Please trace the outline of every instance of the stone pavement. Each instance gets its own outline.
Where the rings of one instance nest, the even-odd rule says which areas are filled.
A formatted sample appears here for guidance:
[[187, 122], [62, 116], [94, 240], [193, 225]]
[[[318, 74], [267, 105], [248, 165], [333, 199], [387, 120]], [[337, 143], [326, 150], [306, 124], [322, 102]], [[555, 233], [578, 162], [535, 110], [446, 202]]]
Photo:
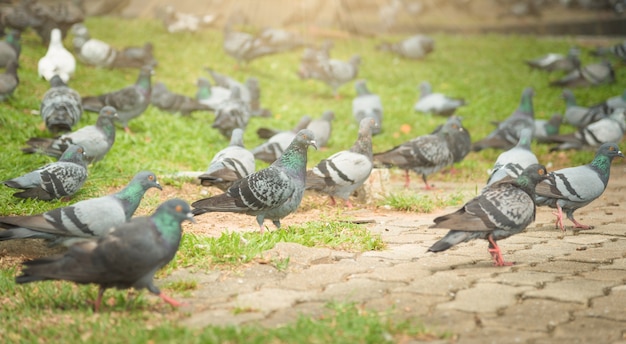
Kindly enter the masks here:
[[426, 253], [427, 248], [446, 233], [445, 229], [428, 229], [434, 217], [457, 209], [453, 207], [431, 214], [354, 212], [350, 215], [357, 219], [376, 220], [367, 228], [381, 236], [388, 246], [384, 251], [353, 253], [320, 248], [308, 248], [294, 243], [281, 243], [266, 253], [269, 258], [290, 258], [287, 269], [280, 271], [270, 264], [255, 263], [236, 273], [225, 271], [195, 272], [177, 271], [167, 279], [196, 279], [199, 286], [185, 302], [189, 305], [180, 310], [192, 314], [181, 323], [192, 327], [257, 323], [264, 326], [278, 326], [294, 321], [300, 313], [313, 316], [323, 314], [325, 304], [331, 301], [356, 302], [367, 308], [383, 311], [391, 310], [394, 318], [419, 318], [427, 328], [437, 333], [452, 333], [452, 339], [437, 342], [483, 343], [626, 343], [626, 221], [621, 210], [625, 195], [626, 173], [623, 164], [614, 168], [609, 187], [602, 197], [576, 213], [576, 218], [583, 223], [596, 225], [595, 229], [562, 233], [554, 228], [554, 217], [549, 208], [538, 208], [536, 222], [524, 232], [500, 242], [505, 259], [517, 263], [510, 267], [494, 267], [487, 249], [487, 242], [480, 240], [462, 244], [442, 253]]

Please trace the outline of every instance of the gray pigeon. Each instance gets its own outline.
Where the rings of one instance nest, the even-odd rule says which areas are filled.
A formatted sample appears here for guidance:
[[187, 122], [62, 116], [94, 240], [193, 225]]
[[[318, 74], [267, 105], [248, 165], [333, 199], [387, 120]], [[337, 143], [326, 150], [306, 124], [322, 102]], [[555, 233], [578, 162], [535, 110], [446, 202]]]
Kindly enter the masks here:
[[232, 133], [230, 144], [225, 148], [219, 151], [212, 159], [206, 171], [198, 177], [202, 185], [207, 186], [215, 186], [225, 192], [235, 181], [247, 176], [255, 171], [255, 159], [253, 154], [244, 147], [243, 138], [243, 130], [239, 128], [235, 128]]
[[603, 56], [612, 55], [622, 60], [622, 61], [626, 61], [626, 40], [622, 41], [624, 42], [619, 43], [606, 47], [599, 47], [591, 52], [594, 56]]
[[117, 110], [119, 118], [126, 132], [131, 132], [128, 126], [128, 122], [132, 119], [137, 117], [143, 113], [150, 104], [151, 98], [151, 82], [152, 68], [149, 66], [143, 66], [135, 83], [119, 90], [114, 91], [95, 96], [87, 96], [82, 99], [84, 111], [99, 112], [105, 106], [112, 106]]
[[301, 79], [314, 79], [325, 83], [331, 88], [335, 98], [339, 98], [338, 89], [343, 85], [355, 79], [358, 75], [361, 58], [359, 55], [354, 55], [347, 61], [336, 59], [320, 59], [317, 61], [317, 65], [309, 69], [299, 69], [299, 75]]
[[358, 123], [361, 123], [362, 119], [367, 118], [373, 118], [377, 125], [371, 128], [373, 136], [380, 133], [382, 129], [383, 111], [382, 103], [379, 95], [370, 92], [364, 79], [362, 79], [355, 81], [354, 86], [357, 94], [356, 95], [352, 102], [352, 112], [354, 117]]
[[310, 121], [306, 128], [312, 131], [316, 139], [316, 144], [318, 148], [326, 147], [332, 131], [332, 121], [334, 120], [335, 114], [332, 110], [327, 110], [322, 114], [321, 118], [315, 119]]
[[279, 53], [273, 46], [269, 45], [261, 38], [249, 33], [235, 30], [234, 26], [231, 20], [229, 18], [223, 29], [223, 37], [222, 46], [225, 53], [233, 58], [237, 61], [237, 67], [247, 64], [253, 60], [268, 55]]
[[201, 103], [195, 99], [181, 94], [175, 93], [170, 91], [165, 84], [161, 82], [157, 82], [152, 86], [151, 104], [162, 110], [172, 113], [178, 113], [187, 116], [196, 111], [208, 111], [212, 110], [209, 106]]
[[617, 108], [607, 117], [592, 123], [584, 127], [573, 133], [560, 135], [548, 136], [549, 142], [559, 142], [560, 144], [550, 149], [550, 151], [573, 149], [581, 149], [585, 147], [597, 147], [605, 143], [616, 142], [621, 142], [626, 130], [625, 114], [626, 109], [622, 108]]
[[326, 159], [321, 160], [315, 167], [307, 172], [306, 179], [306, 189], [309, 189], [328, 194], [331, 200], [331, 205], [335, 205], [335, 201], [334, 197], [338, 197], [344, 200], [348, 208], [352, 208], [353, 206], [349, 199], [353, 192], [361, 186], [368, 179], [373, 167], [372, 138], [372, 128], [376, 126], [376, 121], [372, 118], [363, 118], [360, 123], [358, 138], [352, 147], [348, 150], [339, 151]]
[[534, 69], [538, 69], [550, 72], [555, 71], [571, 72], [580, 66], [580, 49], [576, 47], [572, 47], [566, 56], [555, 53], [550, 53], [537, 58], [525, 61], [527, 65]]
[[588, 64], [584, 66], [579, 67], [563, 77], [559, 79], [550, 82], [551, 86], [575, 88], [576, 87], [585, 87], [596, 86], [611, 83], [615, 81], [615, 72], [610, 62], [605, 60], [600, 62]]
[[180, 303], [162, 293], [153, 283], [154, 274], [173, 259], [179, 247], [182, 235], [181, 223], [186, 220], [194, 222], [189, 206], [184, 200], [172, 199], [161, 204], [151, 216], [133, 218], [128, 222], [110, 228], [106, 235], [97, 240], [83, 241], [70, 246], [68, 251], [61, 255], [42, 258], [25, 262], [21, 275], [16, 277], [16, 283], [20, 284], [46, 280], [66, 280], [81, 284], [98, 284], [99, 290], [94, 305], [95, 312], [99, 310], [105, 290], [109, 288], [125, 289], [129, 288], [146, 289], [174, 307], [179, 307]]
[[425, 81], [419, 85], [420, 92], [420, 96], [418, 100], [414, 105], [414, 110], [418, 112], [433, 114], [444, 116], [450, 116], [460, 107], [466, 105], [465, 99], [459, 98], [455, 98], [447, 96], [441, 93], [433, 93], [432, 88], [429, 82]]
[[20, 38], [21, 40], [21, 35], [20, 31], [14, 30], [10, 30], [3, 41], [0, 41], [0, 67], [5, 68], [12, 59], [18, 61], [21, 51], [21, 45]]
[[[453, 114], [447, 119], [449, 131], [448, 135], [445, 135], [446, 140], [454, 158], [452, 163], [457, 163], [463, 160], [468, 155], [471, 150], [471, 136], [469, 132], [462, 124], [462, 118]], [[439, 125], [431, 134], [437, 134], [443, 127], [443, 125]], [[453, 168], [450, 172], [454, 173]]]
[[424, 35], [420, 35], [418, 34], [397, 42], [383, 42], [377, 46], [377, 49], [383, 51], [388, 51], [398, 55], [404, 58], [413, 59], [422, 59], [432, 52], [434, 52], [435, 42], [431, 37]]
[[534, 119], [534, 130], [533, 135], [534, 139], [538, 142], [544, 143], [548, 141], [550, 136], [558, 135], [560, 131], [560, 127], [563, 119], [563, 116], [555, 112], [548, 120], [544, 119]]
[[489, 241], [489, 251], [493, 258], [495, 266], [505, 266], [514, 264], [503, 259], [501, 251], [496, 242], [521, 232], [531, 223], [535, 220], [536, 211], [535, 198], [535, 188], [536, 184], [550, 178], [544, 166], [537, 164], [528, 166], [517, 179], [504, 180], [489, 186], [479, 195], [466, 203], [463, 207], [455, 212], [435, 218], [431, 228], [446, 228], [451, 230], [445, 236], [430, 247], [427, 251], [434, 252], [444, 251], [460, 243], [476, 239], [483, 239]]
[[318, 47], [306, 47], [301, 55], [299, 67], [297, 73], [302, 78], [319, 79], [321, 76], [320, 63], [330, 59], [330, 51], [334, 45], [333, 41], [326, 40]]
[[626, 108], [626, 90], [620, 95], [618, 95], [610, 97], [604, 102], [600, 104], [605, 104], [609, 109]]
[[280, 220], [295, 211], [299, 206], [305, 190], [305, 183], [308, 146], [315, 146], [314, 134], [309, 130], [305, 129], [298, 132], [291, 144], [280, 158], [266, 168], [255, 172], [237, 181], [222, 194], [192, 202], [194, 216], [210, 212], [227, 212], [242, 213], [255, 216], [261, 232], [264, 231], [263, 221], [269, 218], [278, 229], [281, 225]]
[[608, 116], [608, 110], [606, 106], [598, 106], [586, 107], [577, 105], [576, 99], [572, 91], [568, 89], [563, 89], [562, 96], [566, 104], [566, 108], [564, 114], [564, 121], [569, 124], [578, 128], [583, 128], [590, 124]]
[[240, 88], [234, 86], [231, 90], [231, 94], [229, 99], [219, 104], [215, 111], [216, 117], [211, 127], [216, 129], [226, 138], [230, 139], [233, 129], [238, 128], [245, 130], [251, 115], [249, 106], [240, 98]]
[[230, 92], [232, 88], [236, 87], [240, 89], [240, 95], [241, 99], [247, 103], [251, 103], [252, 96], [247, 86], [235, 79], [227, 75], [218, 72], [210, 68], [204, 68], [210, 74], [214, 81], [215, 85], [226, 89], [229, 91], [228, 95], [230, 96]]
[[[256, 159], [264, 161], [268, 163], [272, 163], [278, 159], [289, 146], [300, 130], [305, 129], [312, 119], [307, 115], [302, 117], [292, 131], [283, 131], [274, 133], [269, 139], [268, 141], [252, 149], [251, 151]], [[260, 128], [257, 132], [260, 137], [264, 137], [268, 129]], [[263, 136], [259, 132], [263, 132]]]
[[563, 211], [569, 220], [573, 223], [575, 228], [588, 229], [593, 227], [581, 224], [574, 219], [573, 214], [576, 210], [587, 205], [602, 195], [607, 186], [609, 180], [611, 163], [615, 157], [624, 157], [616, 143], [605, 143], [599, 147], [592, 162], [586, 165], [561, 169], [551, 172], [553, 179], [538, 184], [536, 190], [536, 204], [539, 206], [547, 206], [557, 209], [555, 226], [564, 231], [563, 220]]
[[495, 129], [483, 139], [476, 142], [471, 146], [474, 151], [479, 151], [487, 148], [508, 149], [515, 145], [519, 140], [519, 134], [522, 128], [530, 128], [534, 131], [534, 111], [532, 99], [535, 91], [530, 87], [526, 87], [523, 92], [518, 108], [506, 119], [498, 124], [496, 129]]
[[306, 43], [304, 39], [298, 35], [292, 32], [283, 29], [275, 28], [265, 28], [261, 30], [257, 38], [265, 45], [272, 48], [276, 53], [288, 51], [297, 49], [306, 45]]
[[56, 138], [43, 138], [34, 137], [29, 139], [26, 144], [30, 146], [22, 149], [23, 153], [41, 153], [56, 157], [60, 157], [70, 144], [74, 144], [82, 146], [85, 150], [86, 160], [91, 163], [101, 160], [111, 148], [115, 140], [115, 126], [113, 121], [117, 118], [117, 113], [114, 107], [106, 106], [101, 109], [95, 125], [86, 126], [73, 132], [62, 135]]
[[141, 171], [134, 176], [127, 186], [115, 193], [97, 198], [87, 199], [71, 205], [50, 210], [41, 214], [21, 216], [0, 216], [0, 227], [7, 229], [0, 232], [0, 241], [14, 239], [37, 238], [57, 242], [72, 242], [79, 238], [89, 238], [103, 236], [109, 228], [120, 224], [129, 221], [137, 209], [146, 191], [153, 187], [163, 190], [155, 174], [149, 171]]
[[454, 160], [454, 156], [451, 149], [448, 145], [448, 136], [460, 129], [452, 122], [446, 122], [436, 134], [431, 134], [420, 136], [384, 152], [374, 154], [373, 159], [381, 163], [386, 167], [396, 166], [405, 170], [405, 188], [408, 188], [410, 183], [409, 174], [409, 170], [412, 170], [422, 177], [425, 184], [425, 189], [429, 190], [433, 188], [427, 181], [427, 176], [453, 164]]
[[14, 194], [15, 197], [45, 200], [51, 200], [71, 196], [77, 192], [82, 186], [86, 180], [88, 175], [83, 146], [72, 145], [67, 148], [58, 161], [51, 163], [19, 177], [4, 181], [3, 184], [9, 187], [23, 190]]
[[73, 126], [79, 122], [83, 112], [81, 97], [78, 92], [66, 85], [58, 75], [54, 75], [50, 81], [50, 89], [44, 95], [40, 105], [40, 114], [46, 126], [51, 133], [55, 134], [62, 132], [71, 131]]
[[4, 73], [0, 74], [0, 101], [4, 101], [11, 97], [19, 85], [19, 77], [17, 72], [19, 65], [16, 59], [8, 62], [7, 66]]
[[526, 128], [521, 130], [519, 140], [517, 145], [502, 153], [498, 156], [490, 173], [487, 183], [487, 187], [507, 177], [507, 176], [516, 179], [528, 166], [540, 163], [531, 149], [531, 145], [533, 137], [532, 130]]
[[230, 98], [231, 93], [230, 88], [226, 88], [221, 86], [216, 85], [212, 85], [208, 79], [201, 77], [197, 79], [197, 85], [196, 100], [202, 104], [206, 105], [213, 111], [215, 111], [220, 103]]

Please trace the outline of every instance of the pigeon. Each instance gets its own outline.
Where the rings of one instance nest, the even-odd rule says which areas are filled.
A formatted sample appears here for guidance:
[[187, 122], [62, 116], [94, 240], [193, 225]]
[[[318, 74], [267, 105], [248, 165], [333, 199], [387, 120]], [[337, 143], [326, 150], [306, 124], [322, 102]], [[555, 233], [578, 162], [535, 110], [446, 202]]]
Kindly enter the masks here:
[[626, 39], [623, 42], [615, 44], [611, 46], [607, 47], [599, 47], [590, 53], [596, 56], [603, 56], [612, 55], [622, 60], [622, 61], [626, 61]]
[[240, 89], [234, 86], [231, 90], [231, 94], [229, 99], [219, 104], [215, 111], [216, 117], [211, 127], [218, 130], [224, 137], [229, 138], [231, 137], [233, 129], [238, 128], [245, 129], [251, 116], [249, 106], [240, 98]]
[[453, 98], [440, 93], [433, 93], [432, 88], [429, 82], [425, 81], [419, 85], [420, 92], [420, 96], [418, 100], [414, 105], [414, 111], [425, 113], [430, 113], [443, 116], [451, 116], [460, 107], [466, 105], [465, 99], [459, 98]]
[[50, 45], [51, 37], [51, 32], [55, 29], [60, 29], [61, 37], [65, 37], [70, 28], [75, 24], [85, 20], [85, 10], [79, 2], [71, 1], [55, 1], [51, 2], [45, 1], [38, 1], [24, 0], [22, 1], [27, 9], [24, 14], [30, 17], [27, 20], [28, 25], [34, 30], [41, 39], [44, 46]]
[[19, 198], [27, 198], [43, 200], [52, 200], [72, 196], [80, 189], [86, 180], [88, 175], [86, 162], [83, 147], [76, 145], [70, 145], [63, 153], [58, 161], [50, 163], [33, 171], [12, 179], [4, 181], [3, 184], [9, 187], [22, 190], [12, 195]]
[[306, 128], [312, 131], [316, 139], [316, 144], [318, 148], [326, 147], [332, 131], [332, 122], [335, 117], [335, 113], [330, 110], [325, 110], [320, 118], [316, 119], [310, 121]]
[[[471, 136], [469, 132], [462, 124], [462, 118], [453, 114], [448, 119], [449, 126], [448, 127], [452, 129], [445, 137], [448, 143], [448, 147], [451, 151], [453, 156], [453, 163], [457, 163], [463, 160], [468, 155], [471, 150]], [[443, 125], [439, 125], [431, 134], [437, 134], [443, 127]], [[453, 168], [451, 173], [454, 173]]]
[[240, 88], [240, 93], [241, 99], [247, 103], [251, 103], [251, 94], [247, 86], [233, 78], [227, 75], [218, 72], [210, 68], [204, 68], [210, 74], [214, 81], [215, 85], [226, 89], [229, 91], [228, 95], [230, 96], [230, 90], [234, 87]]
[[56, 138], [30, 138], [27, 142], [28, 147], [21, 149], [25, 153], [41, 153], [56, 157], [60, 157], [70, 144], [81, 145], [85, 150], [85, 158], [89, 163], [93, 163], [102, 159], [111, 148], [115, 140], [115, 130], [114, 121], [117, 117], [116, 109], [110, 106], [106, 106], [101, 109], [95, 125], [86, 126], [73, 132], [62, 135]]
[[17, 72], [19, 65], [17, 60], [13, 60], [8, 62], [7, 66], [4, 73], [0, 74], [0, 101], [4, 101], [10, 98], [19, 85], [20, 80]]
[[576, 87], [586, 87], [602, 85], [614, 82], [615, 80], [615, 72], [610, 62], [605, 60], [600, 62], [588, 64], [578, 68], [561, 78], [550, 82], [551, 86], [575, 88]]
[[561, 142], [558, 146], [552, 147], [550, 151], [573, 149], [581, 149], [585, 147], [598, 147], [605, 143], [616, 142], [621, 142], [626, 129], [625, 115], [626, 109], [622, 108], [617, 108], [607, 117], [592, 123], [584, 127], [573, 133], [560, 135], [548, 136], [549, 142]]
[[151, 104], [162, 110], [172, 113], [178, 113], [187, 116], [196, 111], [210, 111], [211, 109], [209, 106], [201, 103], [195, 99], [181, 94], [175, 93], [170, 91], [165, 84], [161, 82], [157, 82], [152, 86]]
[[306, 45], [306, 43], [303, 38], [292, 32], [283, 29], [275, 28], [268, 27], [261, 30], [257, 38], [265, 45], [272, 48], [276, 54], [278, 53], [297, 49]]
[[555, 226], [564, 231], [563, 220], [563, 211], [567, 218], [573, 223], [575, 228], [586, 229], [594, 228], [591, 226], [582, 224], [575, 220], [573, 214], [576, 210], [587, 205], [602, 195], [609, 181], [611, 163], [615, 157], [625, 158], [616, 143], [605, 143], [599, 147], [593, 160], [589, 164], [561, 169], [551, 172], [553, 179], [539, 183], [536, 189], [536, 205], [541, 206], [546, 206], [557, 209]]
[[572, 91], [568, 89], [564, 89], [562, 93], [562, 97], [565, 101], [566, 107], [563, 120], [567, 123], [578, 128], [583, 128], [590, 124], [608, 116], [608, 110], [606, 106], [598, 106], [586, 107], [578, 105], [577, 104], [575, 97]]
[[215, 23], [219, 15], [210, 14], [204, 15], [198, 15], [196, 14], [179, 12], [175, 10], [174, 6], [170, 5], [163, 5], [155, 9], [155, 17], [161, 20], [164, 26], [169, 33], [184, 32], [195, 32], [210, 26]]
[[179, 247], [182, 235], [181, 223], [186, 220], [194, 222], [189, 205], [181, 199], [171, 199], [161, 204], [152, 215], [134, 218], [129, 221], [111, 228], [106, 235], [97, 239], [75, 243], [64, 254], [41, 258], [25, 262], [21, 275], [16, 277], [16, 283], [20, 284], [46, 280], [66, 280], [81, 284], [98, 284], [99, 290], [94, 305], [95, 312], [99, 310], [105, 290], [109, 288], [126, 289], [130, 288], [141, 289], [145, 288], [176, 308], [182, 304], [160, 292], [153, 282], [154, 274], [173, 259]]
[[348, 208], [354, 208], [349, 198], [355, 190], [362, 186], [369, 176], [373, 168], [372, 137], [372, 128], [376, 126], [376, 121], [372, 118], [363, 118], [360, 123], [358, 135], [358, 139], [350, 149], [337, 152], [326, 159], [321, 160], [315, 167], [307, 172], [306, 179], [306, 189], [309, 189], [328, 194], [331, 200], [331, 206], [336, 204], [334, 197], [338, 197], [344, 200]]
[[476, 239], [483, 239], [489, 241], [489, 251], [493, 258], [495, 266], [505, 266], [514, 264], [503, 259], [501, 251], [496, 242], [521, 232], [531, 223], [535, 220], [536, 211], [535, 198], [535, 186], [539, 183], [550, 178], [545, 167], [539, 164], [533, 164], [528, 167], [515, 179], [503, 180], [488, 187], [479, 195], [466, 203], [463, 207], [455, 212], [435, 218], [431, 228], [446, 228], [451, 230], [444, 237], [432, 245], [427, 251], [432, 252], [439, 252], [444, 251], [457, 244]]
[[81, 97], [78, 92], [68, 86], [63, 81], [59, 75], [54, 75], [50, 81], [50, 89], [44, 95], [40, 105], [40, 114], [47, 129], [53, 134], [70, 131], [78, 122], [82, 116], [83, 110]]
[[0, 228], [7, 229], [0, 232], [0, 241], [15, 239], [35, 238], [44, 239], [54, 244], [63, 243], [67, 245], [81, 238], [90, 238], [104, 236], [108, 229], [123, 223], [129, 221], [137, 209], [146, 191], [153, 187], [162, 190], [155, 174], [149, 171], [141, 171], [135, 175], [128, 185], [115, 193], [96, 198], [83, 200], [68, 206], [56, 208], [37, 215], [15, 216], [0, 216]]
[[332, 89], [333, 95], [337, 98], [339, 97], [338, 88], [347, 83], [355, 79], [358, 75], [361, 59], [360, 55], [354, 55], [347, 61], [336, 59], [319, 59], [316, 66], [313, 68], [299, 70], [299, 75], [301, 79], [313, 79], [321, 81], [328, 85]]
[[572, 47], [566, 56], [555, 53], [550, 53], [534, 59], [526, 60], [526, 64], [532, 68], [550, 72], [555, 71], [571, 72], [580, 66], [580, 49], [576, 47]]
[[[287, 149], [300, 130], [305, 129], [312, 119], [308, 115], [304, 115], [292, 131], [284, 131], [276, 133], [270, 137], [268, 141], [252, 149], [251, 151], [256, 159], [264, 161], [268, 163], [272, 163], [278, 159]], [[263, 132], [264, 128], [260, 128], [256, 133]]]
[[208, 79], [201, 77], [197, 79], [197, 85], [196, 100], [202, 104], [206, 105], [213, 111], [215, 111], [221, 102], [229, 99], [231, 94], [230, 88], [226, 88], [221, 86], [216, 85], [212, 85]]
[[237, 181], [222, 194], [192, 202], [193, 212], [195, 216], [209, 212], [226, 212], [243, 213], [255, 216], [262, 234], [264, 230], [263, 221], [269, 218], [278, 229], [281, 225], [280, 220], [295, 211], [299, 206], [305, 190], [305, 183], [308, 145], [317, 148], [313, 134], [310, 130], [304, 129], [297, 133], [291, 144], [280, 157], [268, 167], [255, 172]]
[[74, 57], [63, 45], [61, 33], [60, 29], [52, 29], [50, 36], [50, 41], [47, 52], [38, 62], [38, 76], [44, 78], [49, 81], [57, 73], [60, 77], [66, 84], [74, 74], [76, 67], [76, 61]]
[[429, 36], [419, 34], [407, 38], [398, 42], [383, 42], [378, 45], [376, 49], [383, 51], [388, 51], [407, 59], [422, 59], [434, 51], [435, 41]]
[[409, 170], [412, 170], [421, 176], [425, 184], [425, 189], [429, 190], [433, 188], [427, 181], [427, 176], [439, 171], [445, 167], [453, 164], [454, 160], [454, 156], [451, 149], [448, 144], [448, 137], [455, 131], [460, 130], [454, 122], [446, 122], [436, 134], [431, 134], [420, 136], [384, 152], [374, 154], [373, 159], [386, 167], [396, 166], [405, 170], [405, 188], [408, 188], [410, 183], [409, 174]]
[[249, 33], [235, 30], [232, 22], [229, 18], [223, 29], [223, 36], [222, 47], [225, 53], [236, 60], [238, 66], [247, 64], [253, 60], [267, 55], [274, 54], [278, 52], [274, 47], [267, 44], [261, 38]]
[[132, 119], [137, 117], [145, 111], [149, 105], [151, 100], [151, 90], [152, 92], [151, 82], [152, 68], [149, 66], [143, 66], [135, 83], [135, 84], [125, 87], [121, 89], [100, 95], [83, 97], [83, 107], [85, 111], [99, 112], [105, 106], [111, 106], [117, 109], [119, 120], [122, 124], [125, 131], [131, 133], [127, 123]]
[[330, 59], [330, 51], [334, 45], [333, 41], [326, 40], [318, 47], [313, 47], [309, 46], [304, 49], [300, 59], [300, 62], [297, 74], [302, 78], [318, 79], [321, 78], [321, 72], [320, 67], [321, 61], [326, 61]]
[[151, 42], [147, 42], [142, 46], [132, 46], [126, 47], [119, 52], [116, 58], [113, 62], [112, 67], [117, 68], [138, 68], [140, 69], [148, 66], [154, 69], [158, 64], [154, 57], [154, 47]]
[[534, 119], [534, 131], [533, 135], [534, 139], [538, 142], [544, 143], [548, 142], [549, 137], [559, 134], [561, 125], [563, 118], [562, 114], [554, 113], [548, 120], [542, 119]]
[[5, 68], [12, 59], [18, 61], [21, 51], [21, 35], [20, 31], [14, 30], [10, 30], [7, 34], [4, 41], [0, 41], [0, 67]]
[[371, 128], [373, 136], [380, 133], [382, 129], [383, 111], [382, 103], [379, 95], [370, 92], [364, 79], [362, 79], [355, 81], [354, 86], [357, 94], [356, 95], [352, 102], [352, 113], [358, 124], [361, 123], [362, 119], [367, 118], [373, 118], [377, 125]]
[[604, 105], [609, 109], [626, 108], [626, 90], [620, 95], [613, 96], [609, 98], [604, 102], [600, 104], [600, 106]]
[[227, 99], [230, 97], [230, 90], [234, 87], [240, 88], [240, 96], [243, 101], [249, 105], [251, 116], [269, 117], [272, 113], [267, 109], [260, 107], [260, 89], [258, 79], [254, 77], [250, 77], [246, 79], [245, 84], [240, 82], [229, 76], [217, 72], [209, 68], [205, 68], [211, 75], [216, 85], [211, 88], [212, 92], [217, 92], [219, 91], [220, 95], [225, 93], [222, 90], [215, 90], [216, 87], [228, 90], [227, 96], [223, 97]]
[[245, 80], [245, 85], [248, 90], [250, 94], [250, 98], [249, 105], [251, 113], [251, 116], [264, 117], [270, 117], [272, 112], [268, 109], [261, 107], [260, 102], [261, 92], [258, 80], [256, 77], [250, 77]]
[[505, 6], [502, 12], [498, 13], [497, 18], [498, 20], [502, 19], [506, 17], [513, 17], [518, 18], [527, 17], [531, 16], [540, 19], [542, 15], [540, 9], [540, 5], [534, 1], [530, 0], [518, 0], [516, 1], [512, 1], [504, 2]]
[[518, 108], [506, 119], [498, 124], [496, 129], [495, 129], [483, 139], [476, 142], [471, 146], [474, 151], [479, 151], [487, 148], [508, 149], [515, 145], [519, 140], [519, 134], [522, 128], [528, 128], [534, 129], [534, 111], [532, 99], [535, 91], [530, 87], [526, 87], [523, 92]]
[[225, 192], [235, 181], [247, 176], [255, 171], [255, 159], [253, 154], [243, 146], [243, 130], [240, 128], [235, 128], [232, 133], [230, 144], [225, 148], [219, 151], [212, 159], [205, 173], [198, 176], [202, 185], [207, 186], [214, 186]]
[[507, 177], [510, 177], [514, 179], [520, 176], [521, 174], [528, 166], [539, 163], [538, 159], [531, 149], [531, 144], [533, 137], [533, 131], [527, 128], [525, 128], [520, 131], [520, 137], [517, 145], [504, 152], [500, 153], [495, 162], [493, 167], [490, 172], [490, 175], [487, 181], [487, 187]]

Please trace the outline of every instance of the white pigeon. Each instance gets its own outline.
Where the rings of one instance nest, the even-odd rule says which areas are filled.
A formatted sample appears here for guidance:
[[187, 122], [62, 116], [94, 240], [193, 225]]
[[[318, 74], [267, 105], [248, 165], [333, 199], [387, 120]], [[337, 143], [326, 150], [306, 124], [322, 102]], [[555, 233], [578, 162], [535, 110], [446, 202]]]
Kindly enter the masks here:
[[57, 73], [66, 84], [69, 81], [70, 77], [74, 74], [76, 66], [76, 61], [74, 57], [63, 45], [61, 31], [56, 28], [51, 31], [51, 37], [48, 49], [45, 55], [38, 61], [38, 75], [49, 81]]
[[83, 24], [79, 23], [72, 26], [72, 33], [74, 34], [73, 43], [74, 49], [78, 59], [84, 63], [100, 67], [108, 67], [112, 65], [117, 56], [117, 50], [111, 47], [108, 43], [91, 37], [87, 29]]
[[432, 113], [444, 116], [451, 116], [457, 108], [466, 104], [465, 100], [461, 98], [453, 98], [440, 93], [433, 93], [431, 86], [428, 82], [425, 81], [420, 84], [420, 99], [415, 103], [414, 108], [415, 111], [425, 113]]

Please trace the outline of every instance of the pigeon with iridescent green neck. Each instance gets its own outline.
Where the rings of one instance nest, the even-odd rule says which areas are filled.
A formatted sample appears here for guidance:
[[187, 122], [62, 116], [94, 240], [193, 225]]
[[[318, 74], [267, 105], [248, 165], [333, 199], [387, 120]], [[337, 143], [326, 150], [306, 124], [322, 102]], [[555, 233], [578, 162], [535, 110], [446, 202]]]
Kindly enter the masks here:
[[21, 42], [20, 44], [21, 35], [20, 31], [16, 30], [10, 30], [4, 40], [0, 42], [0, 67], [5, 68], [9, 62], [13, 60], [18, 61], [21, 51]]
[[237, 181], [222, 194], [192, 202], [194, 216], [200, 215], [209, 212], [225, 212], [242, 213], [255, 216], [261, 232], [264, 231], [264, 219], [270, 219], [276, 227], [280, 229], [280, 220], [295, 211], [299, 206], [303, 196], [305, 188], [307, 157], [308, 146], [316, 146], [314, 135], [310, 130], [304, 129], [299, 131], [285, 152], [273, 163], [269, 167], [255, 172]]
[[536, 188], [536, 205], [541, 206], [546, 206], [557, 209], [555, 226], [564, 231], [563, 218], [564, 211], [567, 218], [574, 224], [574, 228], [587, 229], [594, 227], [582, 224], [575, 220], [573, 214], [576, 210], [582, 208], [601, 196], [607, 186], [610, 175], [611, 163], [615, 157], [625, 158], [616, 143], [605, 143], [599, 147], [594, 158], [589, 164], [557, 170], [550, 173], [554, 179], [539, 183]]
[[115, 193], [97, 198], [80, 201], [72, 205], [58, 208], [36, 215], [14, 216], [0, 216], [0, 228], [7, 229], [0, 232], [0, 241], [14, 239], [37, 238], [58, 242], [73, 241], [77, 238], [89, 238], [102, 236], [109, 228], [130, 220], [137, 209], [146, 191], [152, 188], [162, 189], [155, 174], [149, 171], [143, 171], [136, 174], [127, 186]]
[[172, 199], [161, 204], [152, 215], [133, 218], [128, 222], [117, 225], [106, 231], [105, 235], [96, 240], [89, 240], [73, 244], [65, 254], [26, 261], [21, 275], [16, 277], [16, 283], [20, 284], [46, 280], [64, 280], [82, 284], [97, 284], [99, 288], [98, 295], [94, 304], [95, 312], [99, 310], [105, 290], [109, 288], [125, 289], [129, 288], [146, 289], [174, 307], [180, 306], [180, 303], [164, 294], [153, 283], [154, 274], [173, 259], [179, 247], [182, 235], [181, 222], [188, 220], [194, 222], [189, 206], [184, 200]]
[[538, 142], [546, 142], [550, 136], [558, 135], [560, 131], [560, 127], [563, 119], [563, 116], [555, 112], [548, 120], [544, 119], [534, 119], [534, 129], [533, 138]]

